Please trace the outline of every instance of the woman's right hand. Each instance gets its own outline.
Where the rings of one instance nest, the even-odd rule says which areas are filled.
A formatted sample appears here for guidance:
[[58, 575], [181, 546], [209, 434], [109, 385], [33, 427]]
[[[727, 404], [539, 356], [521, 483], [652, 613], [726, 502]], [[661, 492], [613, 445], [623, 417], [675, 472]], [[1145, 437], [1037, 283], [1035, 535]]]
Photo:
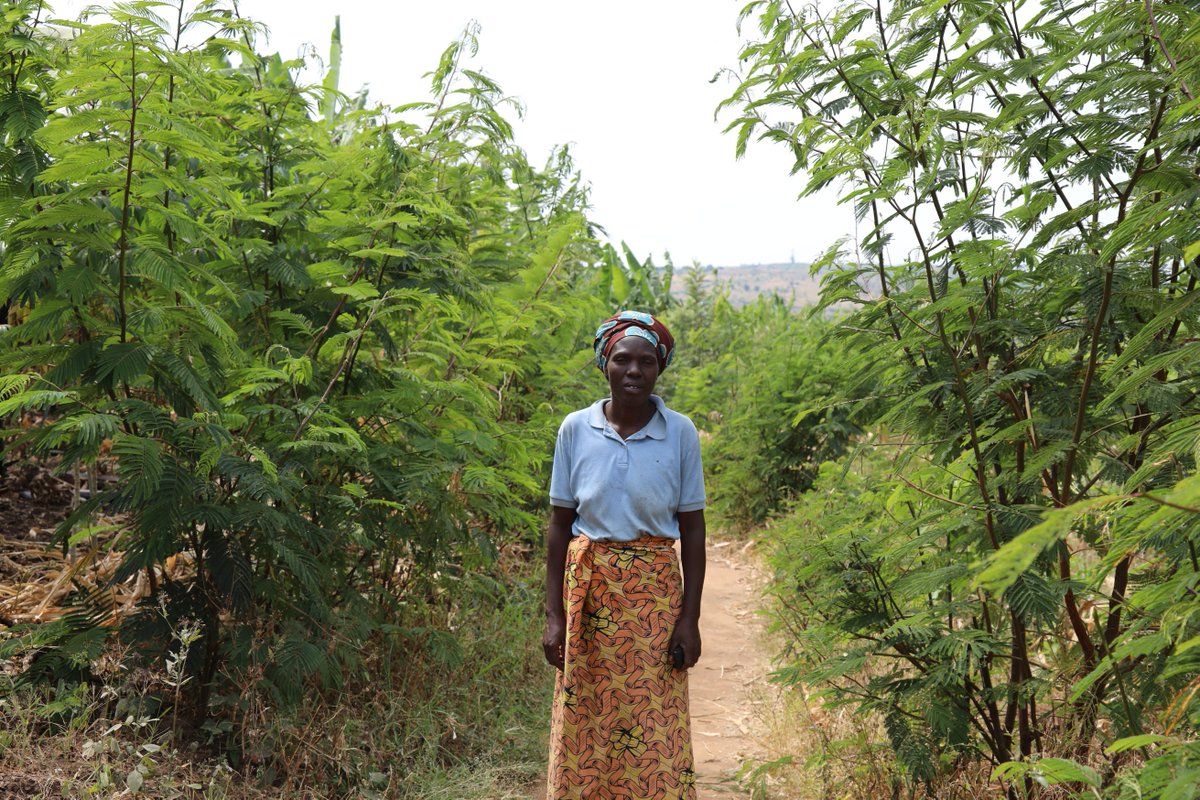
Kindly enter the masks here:
[[565, 615], [559, 614], [549, 614], [547, 618], [542, 643], [545, 657], [548, 663], [560, 671], [564, 669], [566, 629]]

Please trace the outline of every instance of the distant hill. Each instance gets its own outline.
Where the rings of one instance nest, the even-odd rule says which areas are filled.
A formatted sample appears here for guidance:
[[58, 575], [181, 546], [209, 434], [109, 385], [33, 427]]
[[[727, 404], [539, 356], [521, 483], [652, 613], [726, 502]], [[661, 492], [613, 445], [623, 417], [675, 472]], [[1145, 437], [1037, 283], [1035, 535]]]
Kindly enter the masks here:
[[[764, 294], [776, 294], [786, 299], [791, 298], [795, 309], [815, 303], [819, 297], [820, 278], [809, 276], [809, 263], [775, 263], [724, 267], [704, 266], [699, 268], [707, 272], [706, 285], [722, 284], [728, 287], [730, 302], [736, 307], [742, 307]], [[683, 271], [689, 267], [677, 267], [672, 284], [672, 294], [679, 299], [683, 296]]]

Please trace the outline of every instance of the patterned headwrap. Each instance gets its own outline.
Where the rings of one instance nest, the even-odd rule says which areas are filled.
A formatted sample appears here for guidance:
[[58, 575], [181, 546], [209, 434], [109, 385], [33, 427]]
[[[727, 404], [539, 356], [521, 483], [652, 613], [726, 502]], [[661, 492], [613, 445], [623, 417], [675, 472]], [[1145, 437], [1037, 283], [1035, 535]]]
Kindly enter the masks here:
[[674, 341], [670, 332], [664, 324], [647, 313], [625, 310], [611, 317], [601, 323], [596, 332], [593, 345], [598, 368], [603, 371], [607, 363], [609, 354], [616, 343], [626, 336], [637, 336], [651, 343], [657, 352], [660, 375], [671, 362], [674, 350]]

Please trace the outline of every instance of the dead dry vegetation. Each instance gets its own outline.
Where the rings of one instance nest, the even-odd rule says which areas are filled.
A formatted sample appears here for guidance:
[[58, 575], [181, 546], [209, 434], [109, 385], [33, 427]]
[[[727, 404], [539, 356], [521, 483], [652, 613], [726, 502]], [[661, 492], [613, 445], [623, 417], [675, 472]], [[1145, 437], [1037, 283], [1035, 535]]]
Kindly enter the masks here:
[[[116, 547], [121, 518], [97, 518], [88, 535], [64, 550], [54, 543], [54, 529], [72, 510], [67, 483], [50, 472], [53, 463], [26, 458], [0, 482], [0, 642], [12, 625], [44, 625], [78, 612], [71, 598], [105, 592], [109, 614], [98, 625], [113, 632], [100, 655], [76, 666], [79, 680], [42, 686], [21, 681], [40, 651], [28, 650], [0, 666], [0, 799], [142, 796], [154, 798], [309, 799], [344, 796], [341, 786], [353, 781], [355, 797], [505, 800], [523, 797], [544, 768], [542, 724], [549, 686], [540, 660], [526, 644], [533, 641], [536, 596], [527, 573], [533, 558], [527, 546], [513, 545], [499, 551], [491, 577], [465, 576], [423, 598], [423, 625], [437, 625], [447, 632], [440, 649], [427, 641], [373, 642], [363, 653], [369, 680], [352, 678], [334, 693], [311, 688], [310, 702], [302, 711], [280, 711], [255, 687], [262, 674], [242, 674], [238, 694], [226, 700], [241, 706], [239, 730], [220, 715], [193, 728], [179, 701], [182, 689], [193, 679], [183, 667], [197, 636], [187, 621], [173, 631], [173, 653], [159, 663], [137, 658], [137, 641], [119, 634], [123, 625], [146, 611], [156, 585], [194, 579], [194, 565], [186, 553], [166, 559], [153, 573], [114, 579], [124, 554]], [[234, 768], [227, 756], [231, 734], [245, 759]], [[414, 769], [369, 767], [408, 761]], [[502, 695], [509, 703], [498, 708], [493, 701]]]

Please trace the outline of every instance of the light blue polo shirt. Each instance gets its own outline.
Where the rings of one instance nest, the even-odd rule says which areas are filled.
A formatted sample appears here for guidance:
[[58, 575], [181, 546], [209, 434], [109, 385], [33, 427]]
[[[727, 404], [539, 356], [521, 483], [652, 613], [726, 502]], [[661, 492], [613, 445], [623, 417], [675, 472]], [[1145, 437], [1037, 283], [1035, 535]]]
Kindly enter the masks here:
[[631, 541], [647, 534], [677, 539], [680, 535], [677, 512], [704, 509], [706, 499], [697, 429], [688, 417], [668, 409], [659, 396], [650, 396], [658, 410], [645, 427], [624, 441], [607, 421], [603, 409], [608, 397], [567, 416], [560, 427], [556, 442], [550, 488], [550, 504], [577, 510], [572, 535], [584, 534], [595, 540]]

